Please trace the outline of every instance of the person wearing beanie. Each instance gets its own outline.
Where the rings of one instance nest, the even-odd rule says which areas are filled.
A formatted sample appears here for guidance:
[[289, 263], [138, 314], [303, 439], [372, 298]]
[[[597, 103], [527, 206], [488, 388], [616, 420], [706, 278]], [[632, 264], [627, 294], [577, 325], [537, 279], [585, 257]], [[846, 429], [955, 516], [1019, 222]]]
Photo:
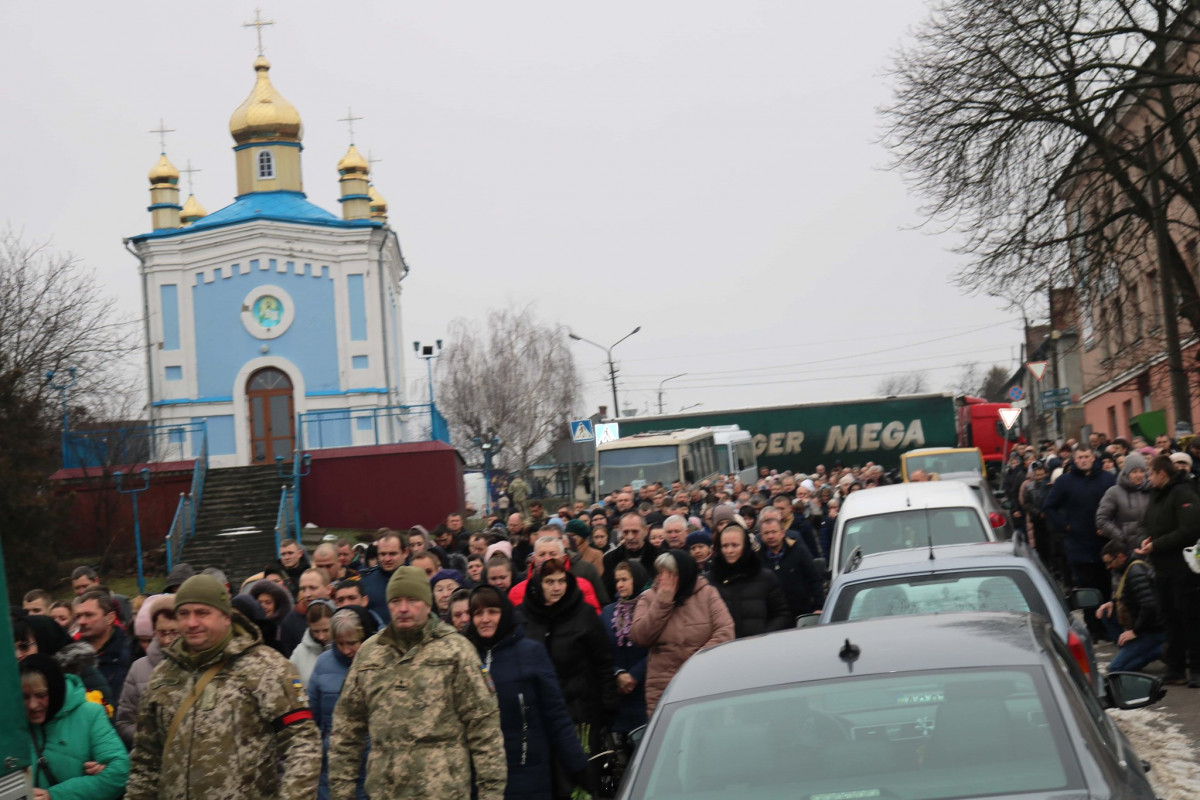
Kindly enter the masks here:
[[429, 579], [433, 600], [433, 605], [438, 616], [445, 622], [450, 622], [450, 598], [457, 589], [464, 588], [466, 580], [460, 571], [452, 569], [442, 569], [437, 572]]
[[189, 578], [196, 574], [192, 566], [181, 561], [172, 568], [166, 580], [164, 592], [168, 594], [172, 594], [176, 592], [183, 583]]
[[688, 534], [686, 541], [686, 548], [696, 563], [697, 567], [701, 573], [706, 573], [709, 569], [713, 551], [713, 539], [711, 533], [705, 529], [701, 529]]
[[361, 644], [347, 673], [335, 711], [327, 753], [329, 797], [345, 800], [355, 797], [364, 748], [388, 754], [411, 752], [414, 742], [421, 741], [420, 757], [370, 758], [363, 787], [369, 797], [396, 797], [397, 787], [420, 787], [421, 796], [456, 798], [472, 797], [472, 766], [477, 800], [502, 800], [505, 794], [506, 760], [495, 689], [481, 667], [478, 653], [468, 640], [432, 613], [432, 593], [429, 580], [422, 569], [408, 566], [396, 569], [387, 583], [386, 596], [391, 620], [383, 631]]
[[264, 646], [258, 628], [234, 608], [227, 588], [211, 575], [196, 575], [184, 581], [172, 601], [181, 636], [170, 644], [140, 700], [126, 795], [127, 800], [182, 800], [195, 797], [219, 797], [225, 800], [255, 800], [316, 796], [321, 764], [320, 737], [307, 702], [307, 695], [295, 667], [270, 647]]
[[578, 563], [587, 563], [596, 569], [597, 575], [602, 576], [604, 571], [603, 554], [598, 548], [592, 546], [590, 542], [591, 527], [583, 518], [571, 520], [567, 522], [565, 531], [568, 538], [569, 549], [574, 551], [573, 559]]
[[1150, 500], [1150, 489], [1144, 456], [1138, 453], [1131, 453], [1126, 456], [1116, 484], [1108, 488], [1102, 497], [1096, 513], [1096, 526], [1099, 534], [1108, 540], [1117, 540], [1123, 543], [1128, 552], [1140, 545], [1139, 528]]

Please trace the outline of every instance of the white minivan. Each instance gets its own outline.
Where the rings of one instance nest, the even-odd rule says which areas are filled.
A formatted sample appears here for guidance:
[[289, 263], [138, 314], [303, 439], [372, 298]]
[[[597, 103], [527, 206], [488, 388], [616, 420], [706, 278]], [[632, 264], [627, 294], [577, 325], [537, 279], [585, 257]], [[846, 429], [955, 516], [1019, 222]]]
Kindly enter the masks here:
[[751, 434], [736, 425], [709, 426], [713, 434], [719, 470], [722, 474], [735, 476], [747, 485], [751, 485], [757, 480], [758, 474], [755, 446]]
[[855, 491], [842, 500], [830, 547], [829, 569], [834, 576], [840, 574], [856, 551], [863, 556], [881, 552], [998, 540], [999, 534], [972, 488], [961, 481], [934, 481], [891, 485]]

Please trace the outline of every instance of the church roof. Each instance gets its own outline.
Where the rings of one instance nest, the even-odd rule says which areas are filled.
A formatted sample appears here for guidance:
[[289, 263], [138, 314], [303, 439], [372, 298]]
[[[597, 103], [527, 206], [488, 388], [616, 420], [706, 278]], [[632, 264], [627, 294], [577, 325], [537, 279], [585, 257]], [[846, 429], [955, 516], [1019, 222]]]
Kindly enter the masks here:
[[132, 237], [133, 241], [187, 235], [199, 231], [234, 225], [253, 220], [264, 220], [333, 227], [383, 227], [383, 221], [372, 219], [345, 220], [308, 201], [303, 193], [287, 191], [249, 193], [238, 198], [231, 204], [201, 218], [186, 228], [158, 230]]

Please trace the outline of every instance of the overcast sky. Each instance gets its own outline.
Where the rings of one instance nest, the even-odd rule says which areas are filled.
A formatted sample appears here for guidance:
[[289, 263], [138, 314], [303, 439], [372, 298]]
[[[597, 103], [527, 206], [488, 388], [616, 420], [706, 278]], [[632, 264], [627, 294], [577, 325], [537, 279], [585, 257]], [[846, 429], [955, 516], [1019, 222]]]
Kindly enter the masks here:
[[[642, 331], [617, 347], [622, 403], [643, 412], [656, 406], [659, 380], [687, 372], [666, 385], [665, 410], [702, 403], [697, 410], [868, 397], [886, 374], [924, 368], [937, 391], [952, 383], [966, 361], [1016, 365], [1020, 316], [993, 299], [965, 297], [949, 280], [961, 263], [953, 237], [917, 232], [917, 201], [885, 166], [877, 108], [888, 100], [887, 58], [927, 10], [920, 0], [875, 0], [862, 4], [685, 0], [591, 4], [552, 2], [291, 2], [262, 8], [278, 24], [263, 31], [273, 82], [304, 118], [304, 182], [310, 200], [338, 214], [336, 164], [350, 140], [341, 118], [354, 107], [357, 145], [382, 160], [372, 171], [413, 272], [404, 283], [404, 335], [408, 340], [441, 338], [452, 317], [482, 318], [491, 307], [533, 304], [540, 318], [607, 345], [640, 324]], [[157, 159], [157, 120], [166, 119], [168, 155], [179, 168], [193, 161], [196, 196], [210, 213], [232, 202], [236, 190], [228, 118], [254, 85], [255, 32], [238, 26], [254, 17], [251, 3], [126, 2], [112, 4], [8, 3], [0, 31], [0, 68], [7, 77], [0, 222], [76, 256], [95, 271], [121, 311], [136, 316], [142, 307], [135, 259], [123, 250], [122, 238], [150, 230], [147, 172]], [[611, 401], [602, 351], [574, 342], [588, 409]], [[423, 395], [424, 369], [408, 349], [410, 387]]]

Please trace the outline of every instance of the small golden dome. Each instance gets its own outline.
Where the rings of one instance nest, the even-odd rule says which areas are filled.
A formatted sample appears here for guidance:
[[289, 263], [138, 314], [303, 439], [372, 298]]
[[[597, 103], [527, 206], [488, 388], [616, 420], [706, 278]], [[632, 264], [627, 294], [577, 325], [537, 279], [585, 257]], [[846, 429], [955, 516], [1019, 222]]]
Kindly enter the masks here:
[[257, 74], [256, 83], [249, 96], [233, 113], [230, 120], [230, 133], [238, 145], [254, 141], [299, 141], [302, 135], [302, 122], [298, 112], [273, 86], [269, 78], [270, 62], [260, 55], [253, 64]]
[[183, 206], [181, 214], [182, 223], [189, 224], [207, 215], [207, 212], [201, 204], [195, 199], [194, 195], [190, 194]]
[[337, 168], [340, 174], [344, 175], [348, 173], [359, 173], [366, 175], [369, 170], [369, 165], [367, 161], [359, 152], [353, 144], [351, 144], [348, 151], [338, 163]]
[[164, 152], [148, 174], [149, 181], [152, 185], [163, 183], [177, 184], [179, 179], [180, 173], [168, 159]]
[[368, 196], [370, 197], [369, 208], [371, 217], [379, 219], [386, 218], [388, 210], [388, 205], [386, 200], [375, 188], [373, 184], [368, 185]]

